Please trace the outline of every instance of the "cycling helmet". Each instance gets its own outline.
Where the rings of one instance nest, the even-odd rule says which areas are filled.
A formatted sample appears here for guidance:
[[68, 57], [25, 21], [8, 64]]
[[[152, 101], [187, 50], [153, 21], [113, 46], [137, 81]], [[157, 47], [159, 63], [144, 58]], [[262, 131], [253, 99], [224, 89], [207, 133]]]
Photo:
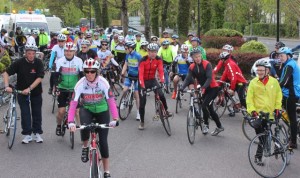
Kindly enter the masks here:
[[181, 52], [189, 52], [189, 48], [186, 44], [182, 44], [181, 48]]
[[113, 35], [113, 38], [118, 39], [119, 35], [117, 33]]
[[129, 48], [135, 49], [136, 45], [136, 43], [132, 41], [129, 41], [125, 43], [125, 46]]
[[190, 36], [194, 36], [194, 34], [192, 33], [188, 33], [188, 38]]
[[38, 35], [39, 31], [37, 30], [33, 30], [32, 33], [32, 35]]
[[157, 36], [156, 36], [151, 36], [151, 41], [155, 40], [154, 39], [154, 37], [157, 42], [158, 38]]
[[169, 45], [170, 44], [169, 40], [164, 40], [162, 43], [163, 47], [165, 45]]
[[70, 35], [70, 32], [67, 30], [66, 30], [62, 32], [64, 33], [62, 34], [66, 35]]
[[72, 42], [69, 42], [64, 45], [64, 50], [71, 50], [76, 51], [77, 49], [76, 45]]
[[193, 55], [201, 53], [201, 51], [197, 48], [193, 48], [190, 53], [190, 56], [194, 56]]
[[25, 51], [37, 51], [38, 49], [36, 45], [32, 44], [28, 44], [26, 45], [25, 46]]
[[200, 45], [201, 41], [198, 37], [194, 37], [190, 40], [193, 41], [197, 41]]
[[147, 46], [149, 43], [146, 41], [142, 41], [141, 44], [141, 46]]
[[113, 29], [112, 31], [113, 35], [114, 33], [118, 33], [118, 29]]
[[224, 50], [233, 51], [234, 50], [233, 46], [232, 46], [228, 44], [227, 44], [225, 45], [224, 45], [222, 49]]
[[223, 51], [225, 52], [221, 52], [219, 56], [220, 59], [224, 59], [225, 60], [229, 58], [230, 54], [230, 53]]
[[103, 39], [102, 41], [101, 39], [101, 44], [103, 43], [107, 43], [109, 42], [105, 39]]
[[89, 40], [83, 40], [81, 43], [81, 45], [85, 45], [90, 46], [91, 44]]
[[291, 49], [288, 47], [283, 47], [279, 49], [278, 53], [281, 54], [281, 53], [289, 55], [292, 57], [293, 53]]
[[96, 60], [92, 58], [88, 58], [90, 59], [85, 60], [83, 64], [83, 69], [97, 69], [98, 70], [100, 66], [100, 63]]
[[285, 47], [285, 44], [283, 42], [279, 41], [280, 42], [276, 42], [275, 47], [279, 49], [280, 48]]
[[1, 33], [7, 33], [7, 30], [5, 29], [1, 29]]
[[57, 36], [57, 40], [62, 41], [66, 41], [67, 39], [66, 35], [62, 34], [60, 34]]
[[131, 29], [128, 30], [129, 33], [133, 33], [133, 30]]
[[123, 42], [125, 40], [124, 37], [125, 36], [118, 36], [118, 40], [119, 42]]
[[101, 34], [99, 32], [95, 32], [94, 35], [95, 36], [99, 36]]
[[85, 38], [92, 38], [92, 34], [91, 33], [87, 33]]
[[270, 65], [269, 61], [265, 60], [261, 60], [256, 63], [256, 67], [261, 66], [268, 68], [271, 68], [271, 63]]
[[180, 37], [178, 35], [174, 34], [173, 36], [172, 34], [172, 39], [178, 39]]
[[158, 51], [159, 47], [156, 43], [150, 43], [147, 47], [148, 50], [153, 51]]
[[138, 33], [134, 36], [139, 37], [137, 36], [141, 37], [142, 36], [141, 33]]
[[169, 32], [165, 30], [164, 32], [163, 30], [163, 34], [169, 34]]

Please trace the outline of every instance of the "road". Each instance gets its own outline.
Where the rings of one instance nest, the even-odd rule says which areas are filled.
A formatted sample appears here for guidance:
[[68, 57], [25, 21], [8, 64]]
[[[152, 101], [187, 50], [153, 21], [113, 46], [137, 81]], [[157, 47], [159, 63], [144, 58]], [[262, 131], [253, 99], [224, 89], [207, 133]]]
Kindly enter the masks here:
[[[240, 113], [234, 118], [225, 117], [221, 120], [226, 130], [218, 136], [203, 135], [198, 131], [196, 132], [197, 136], [194, 145], [189, 144], [186, 133], [186, 125], [187, 103], [184, 103], [184, 108], [171, 121], [172, 134], [169, 138], [165, 132], [160, 122], [154, 121], [152, 119], [154, 108], [153, 93], [148, 99], [147, 104], [145, 130], [142, 131], [138, 130], [138, 122], [134, 119], [135, 115], [135, 108], [127, 121], [121, 121], [120, 126], [109, 131], [110, 163], [112, 177], [121, 178], [177, 178], [181, 177], [196, 178], [200, 177], [229, 178], [251, 178], [258, 177], [251, 167], [248, 160], [247, 153], [249, 143], [242, 134], [241, 125], [242, 119]], [[44, 142], [43, 144], [33, 142], [25, 145], [21, 143], [22, 138], [21, 134], [20, 121], [18, 121], [18, 129], [15, 143], [11, 151], [7, 147], [7, 141], [5, 135], [0, 135], [0, 178], [79, 178], [88, 177], [89, 173], [89, 164], [82, 163], [80, 159], [81, 151], [80, 132], [75, 132], [75, 147], [72, 151], [70, 147], [68, 134], [63, 138], [55, 135], [55, 116], [51, 112], [51, 98], [45, 91], [43, 97], [43, 128], [44, 132], [43, 136]], [[296, 150], [292, 158], [291, 163], [286, 169], [282, 177], [294, 178], [299, 177], [300, 172], [299, 168], [300, 156], [299, 150]], [[174, 100], [170, 100], [170, 95], [167, 95], [170, 111], [174, 112], [175, 108]], [[43, 81], [43, 87], [44, 91], [48, 90], [49, 75], [46, 75]], [[215, 124], [210, 122], [210, 132], [215, 128]], [[4, 109], [4, 105], [0, 110], [2, 115]]]
[[[262, 37], [258, 37], [258, 41], [259, 41], [265, 44], [269, 50], [269, 52], [274, 51], [275, 49], [276, 38]], [[283, 38], [279, 40], [281, 41], [288, 47], [293, 48], [297, 46], [298, 45], [300, 45], [300, 40], [298, 39], [287, 39]]]

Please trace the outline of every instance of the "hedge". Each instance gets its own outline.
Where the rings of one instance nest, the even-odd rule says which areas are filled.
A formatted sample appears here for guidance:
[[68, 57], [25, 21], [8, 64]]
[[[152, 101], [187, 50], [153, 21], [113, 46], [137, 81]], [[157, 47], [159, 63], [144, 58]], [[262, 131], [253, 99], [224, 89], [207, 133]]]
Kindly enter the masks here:
[[249, 41], [246, 43], [242, 45], [240, 50], [243, 52], [252, 52], [256, 53], [267, 54], [268, 52], [268, 48], [262, 43], [254, 40], [250, 40], [252, 41]]
[[230, 29], [226, 29], [225, 28], [221, 29], [212, 29], [205, 33], [204, 36], [215, 36], [230, 37], [243, 37], [243, 34], [241, 32], [234, 30]]
[[214, 48], [221, 49], [225, 44], [229, 44], [235, 47], [241, 47], [244, 43], [244, 39], [241, 37], [236, 36], [234, 37], [226, 37], [208, 36], [204, 36], [200, 39], [202, 40], [202, 44], [204, 48]]
[[223, 27], [223, 28], [236, 30], [243, 33], [245, 29], [246, 25], [246, 24], [239, 23], [235, 22], [224, 22]]
[[[276, 24], [258, 23], [253, 23], [253, 35], [262, 36], [266, 36], [275, 37], [277, 34], [277, 26]], [[281, 37], [299, 37], [299, 33], [298, 28], [296, 24], [280, 24], [279, 29], [279, 33]], [[249, 25], [245, 27], [244, 35], [245, 34], [250, 34], [250, 25]]]

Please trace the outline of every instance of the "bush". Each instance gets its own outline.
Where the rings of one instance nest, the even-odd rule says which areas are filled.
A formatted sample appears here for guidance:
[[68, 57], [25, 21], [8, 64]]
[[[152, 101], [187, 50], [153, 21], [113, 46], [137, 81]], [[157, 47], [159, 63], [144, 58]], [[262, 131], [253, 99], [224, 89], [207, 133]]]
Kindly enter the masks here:
[[246, 43], [241, 46], [241, 51], [244, 52], [252, 53], [253, 52], [255, 53], [266, 54], [268, 53], [268, 49], [267, 48], [263, 43], [257, 41], [251, 40], [253, 41], [250, 41]]
[[0, 63], [0, 73], [3, 73], [4, 72], [6, 68], [4, 64]]
[[204, 48], [214, 48], [221, 49], [225, 44], [229, 44], [235, 47], [239, 47], [243, 45], [244, 43], [244, 39], [241, 37], [236, 36], [234, 37], [227, 37], [217, 36], [219, 37], [213, 36], [203, 36], [201, 40], [202, 40], [202, 44]]
[[243, 34], [235, 30], [229, 29], [212, 29], [210, 30], [203, 35], [208, 36], [215, 36], [230, 37], [243, 37]]
[[4, 67], [8, 67], [11, 63], [11, 61], [9, 57], [9, 56], [4, 56], [0, 59], [0, 63], [4, 64], [6, 66]]
[[[276, 24], [257, 23], [253, 23], [253, 35], [262, 36], [266, 36], [275, 37], [277, 33], [277, 28]], [[280, 36], [281, 37], [298, 37], [299, 35], [298, 28], [296, 24], [280, 24], [279, 30]], [[245, 27], [244, 35], [245, 34], [250, 35], [250, 26], [251, 25]]]
[[240, 32], [244, 32], [246, 25], [241, 23], [231, 22], [226, 22], [223, 24], [223, 28], [229, 29], [236, 30]]

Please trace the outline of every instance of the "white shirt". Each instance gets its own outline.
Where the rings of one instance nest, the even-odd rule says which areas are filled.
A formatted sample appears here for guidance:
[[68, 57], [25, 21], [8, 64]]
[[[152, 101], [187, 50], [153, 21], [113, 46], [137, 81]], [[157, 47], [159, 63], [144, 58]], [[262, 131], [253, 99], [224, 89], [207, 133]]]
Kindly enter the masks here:
[[34, 37], [33, 36], [29, 36], [27, 39], [26, 45], [35, 45], [36, 47], [36, 42]]

